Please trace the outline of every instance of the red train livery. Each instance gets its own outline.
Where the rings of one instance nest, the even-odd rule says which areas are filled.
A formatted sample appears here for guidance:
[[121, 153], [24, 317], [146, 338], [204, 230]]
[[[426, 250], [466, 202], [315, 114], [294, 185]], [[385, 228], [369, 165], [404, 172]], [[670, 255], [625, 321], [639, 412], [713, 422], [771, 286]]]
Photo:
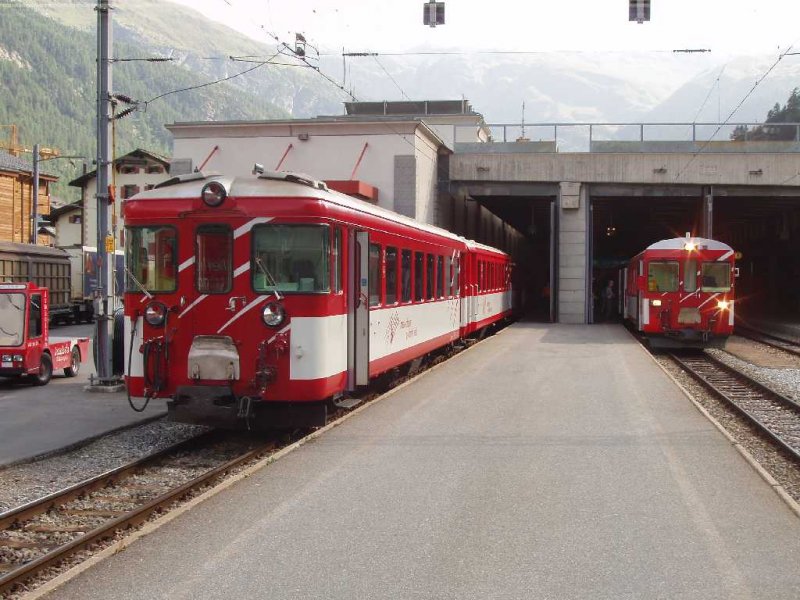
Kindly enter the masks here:
[[662, 240], [647, 247], [643, 252], [632, 258], [625, 272], [624, 317], [656, 347], [722, 347], [733, 331], [734, 319], [734, 284], [736, 272], [733, 249], [724, 243], [709, 239], [689, 237], [688, 233], [685, 238]]
[[131, 395], [167, 398], [172, 420], [229, 427], [263, 428], [323, 424], [330, 402], [381, 375], [511, 316], [511, 262], [505, 253], [336, 192], [303, 175], [257, 171], [254, 178], [207, 177], [200, 173], [175, 178], [125, 201], [126, 289], [125, 299], [126, 379]]

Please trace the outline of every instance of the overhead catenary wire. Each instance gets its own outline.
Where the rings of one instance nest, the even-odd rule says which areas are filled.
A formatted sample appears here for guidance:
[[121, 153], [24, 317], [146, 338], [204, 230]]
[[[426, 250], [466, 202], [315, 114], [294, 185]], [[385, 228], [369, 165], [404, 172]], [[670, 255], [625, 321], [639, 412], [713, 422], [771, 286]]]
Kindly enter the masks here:
[[402, 88], [379, 60], [377, 56], [373, 56], [374, 60], [394, 84], [400, 92], [407, 100], [411, 100], [409, 96], [405, 92]]
[[683, 167], [679, 170], [674, 179], [676, 183], [684, 172], [713, 140], [719, 132], [730, 120], [752, 94], [760, 84], [777, 66], [784, 57], [788, 55], [793, 48], [794, 42], [785, 51], [781, 53], [771, 65], [752, 86], [752, 87], [730, 113], [723, 122], [719, 124], [713, 134], [703, 144], [699, 149], [695, 151]]

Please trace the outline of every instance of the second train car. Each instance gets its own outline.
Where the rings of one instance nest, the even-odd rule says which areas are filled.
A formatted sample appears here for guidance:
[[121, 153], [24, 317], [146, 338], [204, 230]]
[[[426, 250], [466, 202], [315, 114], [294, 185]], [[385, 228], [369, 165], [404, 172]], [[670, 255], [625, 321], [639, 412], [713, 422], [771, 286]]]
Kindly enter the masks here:
[[736, 273], [734, 251], [730, 246], [716, 240], [694, 237], [688, 235], [684, 238], [667, 239], [652, 244], [631, 260], [624, 274], [624, 317], [639, 332], [645, 336], [651, 346], [656, 348], [709, 347], [723, 347], [734, 329], [734, 286]]
[[257, 177], [239, 178], [194, 174], [175, 178], [124, 201], [127, 282], [125, 300], [127, 382], [131, 395], [167, 398], [170, 418], [177, 421], [250, 429], [324, 424], [331, 401], [438, 348], [445, 347], [512, 315], [511, 260], [503, 252], [328, 189], [326, 185], [302, 175], [256, 171]]

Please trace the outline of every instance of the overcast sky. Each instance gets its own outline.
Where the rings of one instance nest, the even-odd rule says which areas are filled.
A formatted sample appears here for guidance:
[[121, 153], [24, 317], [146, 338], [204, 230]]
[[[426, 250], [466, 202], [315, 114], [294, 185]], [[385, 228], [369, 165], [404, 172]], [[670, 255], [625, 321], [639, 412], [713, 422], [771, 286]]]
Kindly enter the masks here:
[[800, 0], [652, 0], [651, 22], [642, 24], [628, 22], [628, 0], [542, 0], [510, 1], [446, 0], [446, 25], [434, 28], [422, 25], [423, 0], [175, 0], [262, 41], [269, 41], [261, 27], [290, 43], [296, 31], [303, 33], [309, 41], [331, 49], [364, 50], [388, 52], [418, 47], [502, 50], [553, 51], [666, 50], [707, 47], [718, 54], [777, 54], [800, 39]]

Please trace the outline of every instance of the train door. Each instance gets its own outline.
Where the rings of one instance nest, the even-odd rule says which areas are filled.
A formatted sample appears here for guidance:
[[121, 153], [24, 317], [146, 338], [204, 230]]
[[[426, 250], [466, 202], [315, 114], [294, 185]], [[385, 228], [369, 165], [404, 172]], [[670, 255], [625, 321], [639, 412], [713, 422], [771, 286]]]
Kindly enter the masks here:
[[369, 265], [368, 261], [369, 251], [369, 234], [365, 231], [351, 231], [349, 236], [348, 285], [348, 357], [347, 385], [348, 390], [354, 390], [357, 386], [369, 384]]

